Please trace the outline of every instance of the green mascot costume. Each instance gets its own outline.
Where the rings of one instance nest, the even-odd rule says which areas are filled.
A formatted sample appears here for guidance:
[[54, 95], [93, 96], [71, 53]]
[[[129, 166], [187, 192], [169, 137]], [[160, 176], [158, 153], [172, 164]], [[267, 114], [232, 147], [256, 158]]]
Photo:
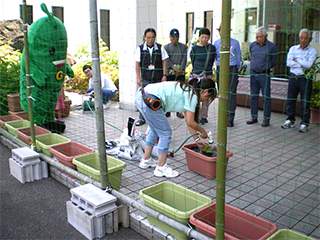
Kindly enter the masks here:
[[29, 59], [31, 86], [31, 96], [27, 96], [27, 92], [24, 51], [23, 52], [20, 69], [20, 101], [22, 109], [28, 112], [28, 97], [32, 99], [34, 122], [37, 125], [43, 126], [51, 130], [55, 129], [50, 129], [54, 120], [55, 113], [55, 109], [61, 89], [66, 75], [73, 77], [74, 75], [73, 71], [66, 61], [67, 53], [67, 33], [64, 24], [50, 13], [43, 2], [41, 6], [42, 11], [46, 13], [47, 16], [39, 19], [30, 26], [28, 33]]

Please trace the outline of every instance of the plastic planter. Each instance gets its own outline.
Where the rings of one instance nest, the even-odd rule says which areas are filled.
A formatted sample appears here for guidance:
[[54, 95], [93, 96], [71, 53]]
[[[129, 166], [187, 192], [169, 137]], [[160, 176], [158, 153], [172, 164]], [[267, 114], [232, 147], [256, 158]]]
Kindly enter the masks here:
[[304, 235], [291, 230], [285, 229], [281, 229], [276, 232], [268, 238], [266, 239], [269, 240], [315, 240], [314, 238], [308, 237]]
[[[89, 154], [77, 157], [75, 157], [72, 161], [73, 164], [77, 166], [77, 170], [81, 173], [90, 177], [98, 181], [102, 181], [100, 179], [99, 157], [98, 153], [94, 152]], [[118, 190], [120, 187], [121, 180], [122, 174], [122, 169], [124, 169], [126, 165], [125, 162], [108, 155], [107, 157], [108, 173], [108, 180], [112, 187]]]
[[50, 157], [53, 157], [53, 154], [49, 151], [50, 147], [64, 143], [66, 143], [72, 141], [67, 138], [55, 133], [49, 133], [51, 134], [46, 134], [38, 136], [36, 136], [36, 141], [37, 147], [39, 147], [41, 151], [45, 154]]
[[[267, 238], [277, 231], [277, 227], [272, 223], [246, 212], [233, 207], [229, 205], [225, 204], [225, 225], [224, 240], [249, 239], [255, 240], [259, 239], [261, 240]], [[197, 230], [213, 238], [217, 237], [216, 236], [215, 218], [216, 208], [216, 203], [214, 203], [209, 206], [198, 211], [192, 214], [190, 218], [190, 222], [195, 226]]]
[[19, 121], [14, 121], [5, 123], [5, 127], [7, 128], [10, 133], [16, 136], [18, 136], [18, 134], [16, 133], [18, 129], [29, 127], [30, 127], [30, 122], [27, 120], [17, 120]]
[[6, 130], [8, 129], [5, 127], [5, 123], [8, 122], [22, 120], [24, 119], [16, 115], [3, 115], [5, 116], [0, 116], [0, 126]]
[[[31, 132], [30, 127], [26, 127], [28, 128], [22, 128], [17, 130], [17, 134], [21, 140], [28, 144], [31, 144]], [[35, 131], [35, 136], [38, 136], [51, 133], [52, 132], [39, 126], [36, 126], [34, 127]]]
[[[211, 199], [193, 191], [180, 186], [171, 182], [163, 182], [158, 184], [151, 186], [140, 191], [139, 196], [141, 198], [144, 200], [145, 205], [181, 223], [186, 225], [188, 224], [188, 220], [192, 213], [207, 206], [212, 203]], [[148, 216], [150, 224], [154, 225], [169, 233], [178, 239], [189, 239], [186, 235], [173, 228], [162, 222], [152, 217]]]
[[28, 112], [24, 111], [12, 112], [14, 111], [10, 111], [8, 112], [12, 115], [16, 115], [26, 120], [29, 120], [29, 117]]
[[69, 142], [50, 147], [50, 149], [49, 150], [58, 161], [76, 170], [76, 166], [72, 163], [72, 160], [76, 157], [77, 157], [91, 153], [95, 152], [94, 151], [93, 149], [87, 147], [76, 142]]
[[14, 112], [18, 112], [22, 110], [21, 108], [20, 101], [20, 94], [18, 93], [14, 94], [8, 94], [7, 96], [8, 106], [9, 110]]
[[[182, 150], [186, 152], [187, 166], [190, 171], [194, 171], [200, 174], [208, 179], [212, 179], [216, 178], [216, 163], [217, 157], [209, 157], [197, 152], [190, 149], [197, 146], [195, 143], [193, 144], [186, 145], [182, 147]], [[226, 164], [228, 164], [228, 162], [229, 158], [233, 156], [233, 152], [226, 150]], [[213, 147], [216, 149], [216, 146]]]

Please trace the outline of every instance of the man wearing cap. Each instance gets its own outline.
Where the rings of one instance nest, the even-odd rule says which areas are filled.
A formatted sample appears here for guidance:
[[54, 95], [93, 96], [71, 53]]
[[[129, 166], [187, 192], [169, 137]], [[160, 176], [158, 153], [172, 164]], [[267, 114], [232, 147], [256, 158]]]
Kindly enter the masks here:
[[[167, 76], [167, 81], [181, 81], [185, 82], [185, 75], [184, 71], [186, 66], [187, 60], [187, 46], [184, 44], [179, 42], [179, 33], [178, 29], [173, 28], [170, 32], [169, 39], [170, 37], [170, 43], [164, 46], [169, 56], [167, 60], [167, 69], [168, 67]], [[184, 118], [184, 115], [178, 111], [177, 116], [180, 118]], [[166, 117], [170, 117], [170, 112], [166, 112]]]
[[[241, 51], [239, 42], [235, 39], [234, 38], [230, 38], [230, 51], [229, 74], [229, 88], [228, 92], [229, 94], [228, 111], [228, 115], [227, 119], [228, 123], [227, 127], [232, 127], [234, 126], [234, 122], [236, 107], [236, 98], [238, 82], [238, 69], [240, 68], [241, 58]], [[219, 90], [219, 86], [220, 64], [220, 43], [221, 39], [219, 39], [214, 42], [214, 45], [216, 49], [216, 56], [217, 72], [216, 76], [218, 87]], [[221, 38], [221, 23], [218, 29], [217, 27], [217, 29]]]

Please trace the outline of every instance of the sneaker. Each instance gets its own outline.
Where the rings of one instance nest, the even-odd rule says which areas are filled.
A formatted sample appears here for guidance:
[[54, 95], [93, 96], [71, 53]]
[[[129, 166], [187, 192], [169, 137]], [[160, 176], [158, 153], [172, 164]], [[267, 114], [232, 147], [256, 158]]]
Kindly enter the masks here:
[[150, 167], [156, 167], [158, 163], [159, 162], [155, 160], [150, 157], [148, 160], [146, 160], [142, 158], [141, 158], [140, 162], [139, 167], [143, 169], [146, 169]]
[[289, 120], [286, 120], [282, 126], [280, 127], [285, 129], [292, 128], [294, 127], [294, 123]]
[[141, 120], [139, 120], [134, 124], [137, 126], [141, 126], [145, 124], [145, 121], [140, 119]]
[[111, 103], [110, 101], [106, 103], [103, 103], [103, 109], [108, 109], [110, 107]]
[[207, 118], [201, 118], [201, 121], [204, 123], [208, 123], [208, 122]]
[[263, 127], [268, 127], [270, 125], [270, 121], [268, 120], [263, 120], [262, 124], [260, 125]]
[[183, 113], [179, 112], [176, 113], [176, 114], [178, 118], [179, 118], [183, 119], [184, 117]]
[[301, 124], [298, 132], [304, 133], [308, 132], [307, 131], [308, 126], [304, 124]]
[[246, 122], [248, 123], [246, 124], [250, 124], [248, 125], [253, 124], [258, 122], [258, 119], [256, 118], [252, 118]]
[[164, 177], [162, 176], [169, 178], [177, 177], [180, 174], [177, 171], [173, 170], [166, 164], [165, 165], [161, 167], [157, 166], [154, 171], [154, 175], [157, 177]]

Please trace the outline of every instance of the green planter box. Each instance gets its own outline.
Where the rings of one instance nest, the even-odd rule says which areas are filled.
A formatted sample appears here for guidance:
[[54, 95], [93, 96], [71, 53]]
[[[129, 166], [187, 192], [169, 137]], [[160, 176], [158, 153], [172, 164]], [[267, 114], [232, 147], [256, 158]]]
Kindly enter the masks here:
[[315, 240], [314, 238], [308, 237], [304, 235], [291, 230], [285, 229], [281, 229], [276, 232], [268, 238], [266, 239], [269, 240]]
[[[143, 199], [145, 203], [145, 205], [187, 226], [190, 215], [195, 212], [211, 204], [212, 200], [208, 197], [202, 195], [193, 191], [180, 186], [171, 182], [163, 182], [144, 189], [139, 192], [139, 197]], [[186, 235], [162, 222], [152, 217], [148, 216], [148, 219], [151, 225], [154, 225], [169, 233], [178, 239], [189, 239]]]
[[5, 127], [7, 128], [10, 133], [16, 136], [18, 136], [17, 131], [18, 129], [27, 128], [25, 127], [30, 127], [30, 122], [27, 120], [19, 120], [17, 121], [7, 122], [5, 123]]
[[[77, 170], [85, 175], [89, 176], [94, 179], [101, 182], [100, 179], [99, 157], [98, 153], [94, 152], [89, 154], [77, 157], [75, 157], [72, 161], [73, 164], [77, 166]], [[118, 190], [120, 187], [121, 179], [122, 175], [122, 171], [126, 166], [125, 162], [122, 161], [111, 156], [107, 156], [108, 174], [108, 180], [112, 187]]]
[[58, 134], [54, 133], [49, 133], [51, 134], [46, 134], [38, 136], [36, 136], [36, 140], [37, 148], [45, 154], [50, 157], [53, 157], [53, 155], [49, 150], [52, 146], [64, 143], [70, 142], [71, 140]]

